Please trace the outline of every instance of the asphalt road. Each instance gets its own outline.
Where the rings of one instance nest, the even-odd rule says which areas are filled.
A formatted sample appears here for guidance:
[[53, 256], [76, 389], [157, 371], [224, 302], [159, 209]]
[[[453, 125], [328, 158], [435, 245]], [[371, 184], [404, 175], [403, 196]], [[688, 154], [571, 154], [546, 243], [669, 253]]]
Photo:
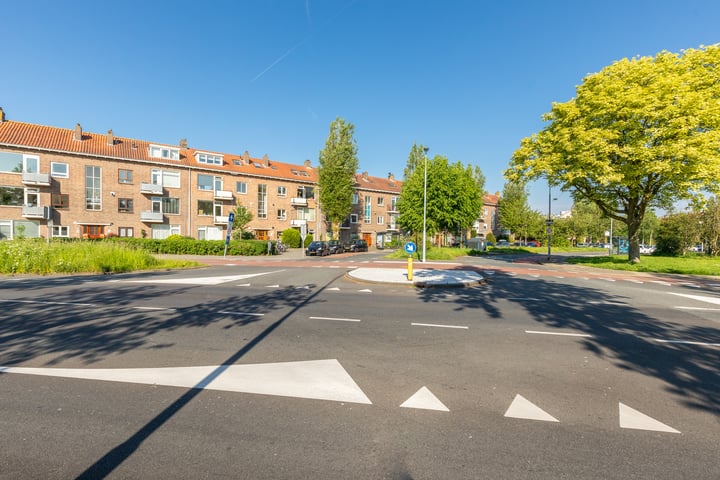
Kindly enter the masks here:
[[465, 260], [489, 278], [486, 285], [457, 289], [416, 289], [407, 286], [358, 283], [344, 276], [349, 267], [375, 259], [368, 256], [267, 262], [239, 260], [196, 270], [121, 275], [1, 279], [0, 290], [0, 478], [193, 478], [302, 479], [649, 478], [720, 478], [717, 450], [720, 440], [720, 288], [713, 280], [603, 273], [575, 267], [514, 263], [499, 259]]

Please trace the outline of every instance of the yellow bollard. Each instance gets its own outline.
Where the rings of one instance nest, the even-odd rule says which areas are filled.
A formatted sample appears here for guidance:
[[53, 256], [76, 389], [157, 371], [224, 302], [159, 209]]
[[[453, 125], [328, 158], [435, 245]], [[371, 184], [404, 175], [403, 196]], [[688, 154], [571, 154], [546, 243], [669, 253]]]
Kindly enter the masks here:
[[412, 281], [413, 273], [413, 260], [411, 255], [409, 258], [408, 256], [408, 273], [407, 275], [408, 281]]

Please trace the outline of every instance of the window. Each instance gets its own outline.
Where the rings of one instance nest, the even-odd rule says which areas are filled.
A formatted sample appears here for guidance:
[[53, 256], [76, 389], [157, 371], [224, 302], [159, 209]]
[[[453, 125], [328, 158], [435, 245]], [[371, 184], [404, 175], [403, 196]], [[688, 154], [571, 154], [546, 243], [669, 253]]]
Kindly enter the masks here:
[[258, 187], [258, 202], [257, 213], [259, 219], [267, 219], [267, 184], [259, 184]]
[[236, 192], [240, 194], [247, 194], [247, 183], [238, 181], [237, 183], [236, 181]]
[[102, 205], [101, 202], [101, 167], [95, 166], [86, 166], [86, 177], [85, 186], [86, 208], [88, 210], [101, 210]]
[[198, 240], [222, 240], [225, 238], [223, 234], [223, 228], [216, 226], [202, 226], [198, 228]]
[[69, 236], [69, 227], [67, 226], [63, 226], [57, 225], [59, 226], [53, 226], [52, 229], [52, 237], [61, 237], [68, 238]]
[[377, 219], [377, 224], [379, 225], [383, 225], [384, 223], [384, 216], [378, 216]]
[[26, 188], [24, 191], [24, 206], [35, 207], [39, 206], [39, 189], [35, 188]]
[[118, 182], [121, 184], [131, 184], [133, 183], [133, 179], [132, 170], [123, 169], [119, 169], [118, 174]]
[[18, 173], [22, 172], [23, 164], [23, 158], [22, 154], [17, 153], [5, 152], [0, 152], [0, 172], [13, 172]]
[[155, 145], [150, 145], [149, 153], [151, 157], [156, 158], [160, 158], [174, 160], [179, 160], [180, 156], [179, 149], [176, 148], [166, 147]]
[[165, 187], [180, 188], [180, 173], [178, 172], [169, 171], [157, 169], [153, 169], [151, 175], [151, 183], [157, 185], [161, 185]]
[[198, 189], [201, 190], [212, 191], [214, 188], [214, 176], [208, 175], [198, 174]]
[[287, 193], [287, 190], [285, 186], [278, 186], [277, 189], [277, 195], [280, 197], [286, 197]]
[[151, 238], [156, 239], [164, 239], [172, 235], [180, 235], [180, 225], [157, 224], [152, 226], [151, 233]]
[[162, 212], [166, 214], [180, 214], [180, 198], [172, 198], [162, 197]]
[[69, 174], [68, 173], [68, 164], [59, 162], [51, 162], [51, 176], [58, 178], [68, 178]]
[[397, 211], [397, 206], [398, 198], [397, 196], [393, 196], [392, 198], [391, 196], [391, 211]]
[[213, 205], [214, 205], [213, 201], [203, 200], [198, 200], [198, 215], [205, 216], [209, 216], [213, 215]]
[[277, 212], [277, 219], [280, 220], [286, 220], [287, 218], [286, 210], [284, 209], [278, 209]]
[[0, 186], [0, 205], [13, 206], [22, 206], [24, 203], [24, 187]]
[[364, 223], [368, 224], [371, 223], [371, 217], [372, 213], [371, 208], [372, 204], [371, 203], [371, 197], [369, 196], [365, 196], [364, 199]]
[[134, 235], [134, 231], [133, 227], [118, 227], [118, 236], [121, 237], [133, 237]]
[[315, 221], [315, 209], [313, 208], [301, 207], [296, 210], [297, 220], [305, 220], [309, 222]]
[[69, 194], [60, 194], [52, 193], [51, 196], [51, 206], [56, 209], [65, 209], [69, 208]]
[[125, 198], [119, 198], [118, 201], [118, 212], [123, 213], [132, 213], [133, 211], [133, 199]]
[[350, 223], [357, 224], [358, 222], [358, 215], [356, 214], [350, 214]]
[[353, 193], [352, 200], [352, 204], [356, 205], [357, 204], [359, 203], [359, 195], [357, 193]]
[[384, 206], [384, 197], [378, 197], [377, 200], [377, 205], [380, 206]]
[[23, 172], [32, 173], [39, 173], [39, 157], [27, 155], [23, 155]]
[[104, 238], [105, 234], [104, 231], [106, 226], [100, 225], [82, 225], [83, 238], [87, 239]]
[[214, 165], [223, 165], [223, 156], [221, 155], [206, 153], [195, 153], [197, 163], [200, 163]]

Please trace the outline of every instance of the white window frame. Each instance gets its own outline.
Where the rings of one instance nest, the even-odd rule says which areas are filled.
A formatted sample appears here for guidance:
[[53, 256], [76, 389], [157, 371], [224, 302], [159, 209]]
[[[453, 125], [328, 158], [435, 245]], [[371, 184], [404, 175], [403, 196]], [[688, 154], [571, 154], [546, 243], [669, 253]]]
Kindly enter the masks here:
[[51, 234], [53, 238], [69, 238], [69, 226], [57, 225], [53, 225], [52, 228], [52, 232]]
[[[69, 167], [68, 163], [60, 162], [51, 162], [51, 176], [55, 178], [69, 178]], [[60, 166], [64, 166], [65, 171], [61, 172], [54, 170]]]
[[286, 197], [287, 195], [287, 188], [284, 186], [278, 186], [277, 189], [277, 193], [278, 197]]
[[165, 170], [159, 169], [152, 169], [151, 174], [151, 183], [155, 185], [160, 185], [164, 187], [173, 188], [180, 188], [180, 172], [176, 171]]
[[40, 161], [39, 156], [23, 154], [23, 172], [28, 173], [39, 173], [40, 165]]
[[236, 181], [236, 193], [246, 195], [247, 193], [247, 189], [248, 185], [247, 182]]
[[378, 197], [377, 200], [377, 206], [381, 207], [384, 206], [384, 197]]
[[196, 160], [198, 163], [212, 165], [223, 165], [223, 155], [206, 152], [196, 152], [195, 155]]
[[150, 144], [149, 149], [149, 156], [153, 158], [158, 158], [174, 160], [180, 160], [180, 152], [178, 148], [174, 148], [163, 146]]
[[287, 220], [287, 213], [286, 209], [277, 209], [277, 219], [280, 220]]
[[358, 218], [358, 214], [350, 214], [350, 223], [353, 224], [357, 224], [359, 219]]
[[377, 219], [377, 224], [379, 225], [383, 225], [384, 223], [384, 216], [378, 216]]
[[40, 206], [40, 192], [38, 188], [24, 188], [24, 205], [30, 207], [36, 207]]
[[[205, 191], [213, 191], [215, 183], [215, 178], [218, 178], [212, 175], [202, 174], [198, 174], [197, 179], [198, 190]], [[201, 177], [206, 182], [201, 185]], [[208, 182], [209, 179], [209, 184]]]

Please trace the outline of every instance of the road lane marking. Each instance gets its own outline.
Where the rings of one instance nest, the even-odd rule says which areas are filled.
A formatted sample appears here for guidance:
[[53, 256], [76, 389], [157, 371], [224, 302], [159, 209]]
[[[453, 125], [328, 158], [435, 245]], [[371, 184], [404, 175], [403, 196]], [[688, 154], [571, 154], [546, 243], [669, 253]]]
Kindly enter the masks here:
[[129, 308], [140, 310], [161, 311], [176, 311], [178, 310], [174, 308], [158, 307], [131, 307]]
[[720, 305], [720, 298], [716, 297], [707, 296], [690, 294], [683, 294], [681, 293], [669, 292], [673, 295], [700, 301], [708, 303], [716, 304]]
[[450, 412], [449, 410], [426, 386], [422, 386], [418, 391], [402, 404], [399, 406], [402, 408], [411, 408], [431, 410]]
[[250, 316], [264, 316], [264, 314], [262, 313], [242, 312], [222, 311], [217, 312], [223, 314], [233, 315]]
[[159, 279], [161, 278], [152, 277], [136, 280], [125, 280], [126, 283], [147, 283], [170, 284], [184, 284], [207, 285], [217, 285], [224, 283], [241, 280], [253, 277], [282, 272], [286, 270], [282, 269], [281, 270], [257, 273], [250, 274], [232, 275], [208, 277], [167, 278]]
[[525, 330], [525, 333], [532, 334], [550, 335], [565, 336], [579, 337], [592, 338], [592, 334], [573, 333], [559, 332], [543, 331]]
[[110, 369], [81, 369], [0, 367], [0, 373], [10, 373], [105, 381], [205, 389], [280, 396], [365, 404], [373, 404], [336, 359], [258, 364], [181, 367]]
[[683, 310], [704, 311], [720, 311], [720, 308], [697, 307], [676, 306], [674, 308]]
[[29, 300], [16, 300], [0, 299], [0, 302], [21, 303], [31, 304], [50, 305], [63, 305], [74, 306], [93, 307], [97, 307], [98, 305], [86, 303], [64, 302], [57, 302]]
[[507, 410], [504, 415], [505, 417], [525, 419], [553, 422], [560, 422], [558, 420], [534, 404], [523, 397], [519, 394], [516, 394], [515, 398]]
[[681, 432], [642, 413], [622, 403], [619, 403], [619, 424], [621, 428], [645, 430], [672, 433], [681, 433]]
[[720, 347], [720, 343], [713, 343], [693, 341], [677, 340], [651, 339], [659, 343], [676, 344], [681, 344], [701, 346]]
[[309, 319], [324, 320], [334, 321], [355, 322], [361, 322], [361, 319], [344, 318], [326, 317], [310, 316]]
[[416, 323], [411, 323], [411, 326], [417, 326], [436, 327], [441, 328], [462, 329], [469, 329], [469, 327], [467, 326], [445, 325], [436, 324]]

